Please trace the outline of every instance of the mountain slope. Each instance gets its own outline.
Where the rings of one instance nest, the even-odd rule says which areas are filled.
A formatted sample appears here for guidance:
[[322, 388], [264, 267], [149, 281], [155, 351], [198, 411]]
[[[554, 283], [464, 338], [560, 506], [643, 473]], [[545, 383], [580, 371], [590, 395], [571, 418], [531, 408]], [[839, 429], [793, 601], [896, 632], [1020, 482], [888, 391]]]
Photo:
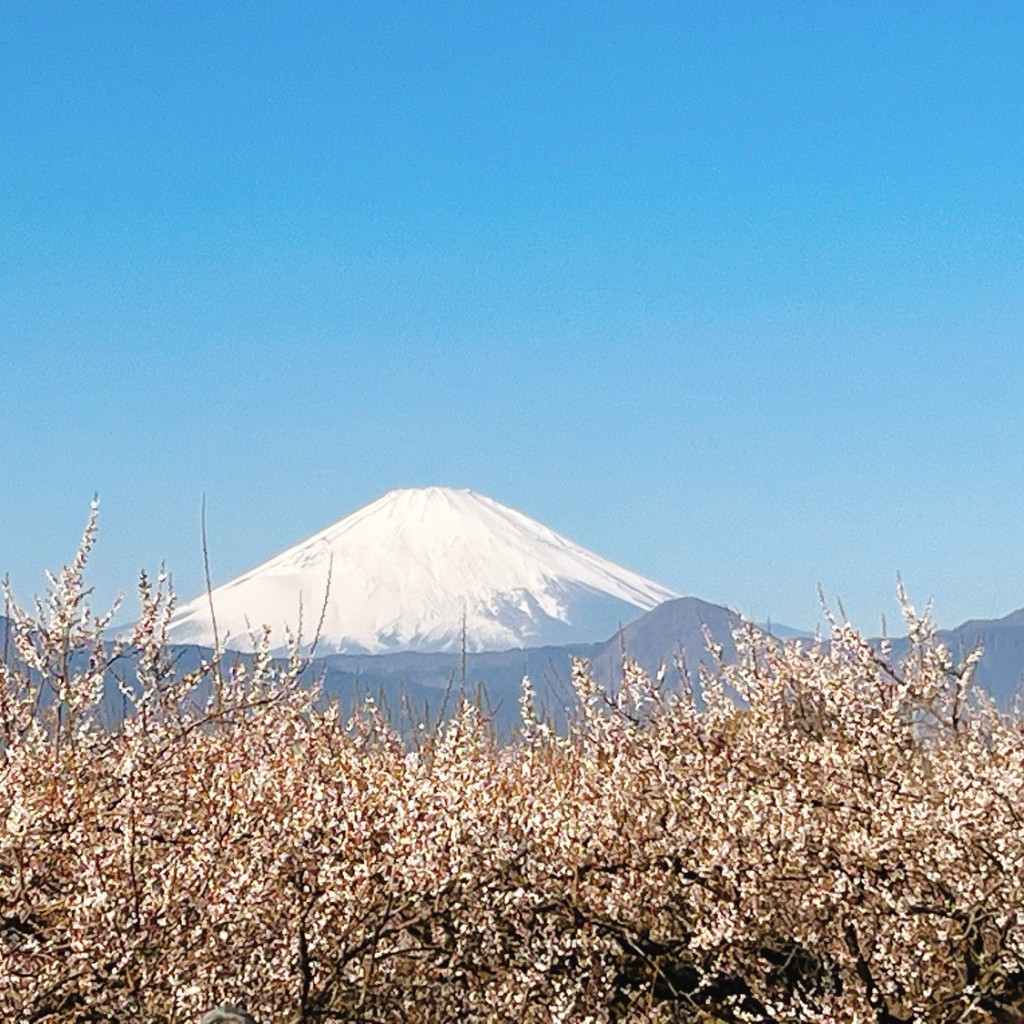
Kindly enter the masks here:
[[[218, 629], [227, 646], [246, 649], [251, 626], [270, 625], [275, 647], [285, 643], [285, 626], [298, 630], [300, 606], [307, 639], [325, 608], [319, 651], [328, 652], [440, 651], [461, 649], [463, 638], [471, 651], [596, 641], [676, 594], [581, 547], [525, 515], [471, 491], [434, 487], [393, 491], [304, 542], [212, 592]], [[172, 639], [179, 643], [213, 643], [208, 597], [202, 595], [181, 608], [172, 623]]]
[[737, 653], [732, 633], [741, 626], [741, 618], [729, 609], [692, 597], [682, 597], [662, 604], [622, 629], [620, 633], [610, 639], [592, 659], [596, 677], [607, 685], [615, 685], [621, 674], [622, 654], [637, 662], [651, 677], [655, 677], [661, 664], [665, 664], [671, 681], [678, 681], [677, 661], [687, 670], [692, 682], [696, 682], [700, 663], [712, 666], [713, 661], [708, 651], [704, 631], [706, 627], [715, 642], [722, 644], [724, 661], [734, 661]]

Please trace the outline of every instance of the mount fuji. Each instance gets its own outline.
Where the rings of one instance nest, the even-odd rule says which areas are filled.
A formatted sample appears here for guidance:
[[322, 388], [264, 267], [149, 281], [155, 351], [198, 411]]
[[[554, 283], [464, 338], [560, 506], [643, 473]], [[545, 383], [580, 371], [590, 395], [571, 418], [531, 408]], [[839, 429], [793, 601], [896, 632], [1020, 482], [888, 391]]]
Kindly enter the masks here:
[[275, 650], [285, 644], [288, 629], [308, 642], [323, 611], [318, 653], [375, 653], [414, 651], [490, 651], [600, 641], [656, 606], [679, 596], [663, 586], [596, 555], [519, 512], [469, 490], [431, 487], [391, 491], [321, 532], [241, 576], [182, 606], [170, 624], [172, 642], [208, 646], [215, 641], [210, 605], [211, 596], [220, 640], [230, 649], [245, 650], [252, 648], [251, 630], [268, 625]]

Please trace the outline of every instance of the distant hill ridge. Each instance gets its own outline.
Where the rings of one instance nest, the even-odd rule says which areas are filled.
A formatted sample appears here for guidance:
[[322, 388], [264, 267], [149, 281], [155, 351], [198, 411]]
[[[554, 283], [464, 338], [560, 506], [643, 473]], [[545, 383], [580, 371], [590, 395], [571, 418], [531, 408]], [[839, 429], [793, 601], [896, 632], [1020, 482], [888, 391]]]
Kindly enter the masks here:
[[[441, 711], [447, 690], [450, 700], [464, 684], [471, 694], [482, 684], [497, 725], [506, 734], [518, 723], [518, 701], [523, 674], [531, 677], [543, 704], [556, 716], [571, 701], [570, 670], [572, 657], [588, 658], [599, 681], [613, 687], [619, 677], [623, 652], [653, 676], [664, 663], [669, 686], [679, 684], [677, 662], [695, 679], [701, 663], [710, 663], [703, 628], [721, 645], [726, 662], [735, 658], [734, 630], [742, 623], [740, 617], [730, 609], [688, 596], [667, 601], [598, 642], [467, 653], [463, 679], [461, 651], [330, 654], [316, 659], [308, 675], [323, 677], [326, 693], [348, 706], [368, 695], [384, 699], [393, 712], [432, 717]], [[970, 619], [954, 629], [940, 631], [937, 636], [959, 658], [980, 642], [985, 650], [977, 671], [978, 684], [1002, 706], [1008, 708], [1024, 676], [1024, 608], [999, 619]], [[181, 671], [189, 671], [210, 655], [199, 646], [179, 646], [176, 662]], [[906, 638], [892, 640], [893, 656], [897, 661], [907, 653]], [[0, 615], [0, 644], [8, 624]], [[130, 673], [129, 662], [121, 663], [122, 672]]]

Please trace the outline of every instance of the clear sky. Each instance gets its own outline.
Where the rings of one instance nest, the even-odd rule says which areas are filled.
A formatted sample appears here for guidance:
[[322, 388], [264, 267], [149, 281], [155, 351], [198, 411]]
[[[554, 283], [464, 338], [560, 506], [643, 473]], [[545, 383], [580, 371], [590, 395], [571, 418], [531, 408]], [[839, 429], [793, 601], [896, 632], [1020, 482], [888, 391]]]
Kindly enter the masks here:
[[165, 559], [184, 599], [201, 590], [200, 503], [205, 492], [214, 582], [223, 582], [395, 487], [437, 484], [471, 488], [509, 504], [602, 554], [680, 591], [799, 627], [818, 620], [818, 583], [870, 632], [893, 610], [896, 572], [921, 603], [932, 594], [940, 623], [1003, 615], [1024, 604], [1024, 8], [1022, 3], [449, 3], [8, 4], [0, 41], [0, 562], [24, 600], [73, 552], [94, 491], [101, 496], [101, 534], [90, 577], [102, 602]]

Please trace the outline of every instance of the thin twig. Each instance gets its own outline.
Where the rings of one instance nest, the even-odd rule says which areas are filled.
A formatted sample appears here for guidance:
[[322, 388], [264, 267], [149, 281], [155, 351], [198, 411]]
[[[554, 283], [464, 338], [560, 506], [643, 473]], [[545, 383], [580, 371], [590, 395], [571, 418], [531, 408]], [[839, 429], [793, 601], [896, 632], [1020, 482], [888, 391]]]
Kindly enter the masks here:
[[201, 511], [201, 538], [206, 590], [209, 606], [214, 639], [215, 697], [215, 710], [219, 714], [221, 710], [223, 682], [221, 667], [221, 649], [213, 597], [206, 527], [206, 496], [205, 491], [202, 496]]

